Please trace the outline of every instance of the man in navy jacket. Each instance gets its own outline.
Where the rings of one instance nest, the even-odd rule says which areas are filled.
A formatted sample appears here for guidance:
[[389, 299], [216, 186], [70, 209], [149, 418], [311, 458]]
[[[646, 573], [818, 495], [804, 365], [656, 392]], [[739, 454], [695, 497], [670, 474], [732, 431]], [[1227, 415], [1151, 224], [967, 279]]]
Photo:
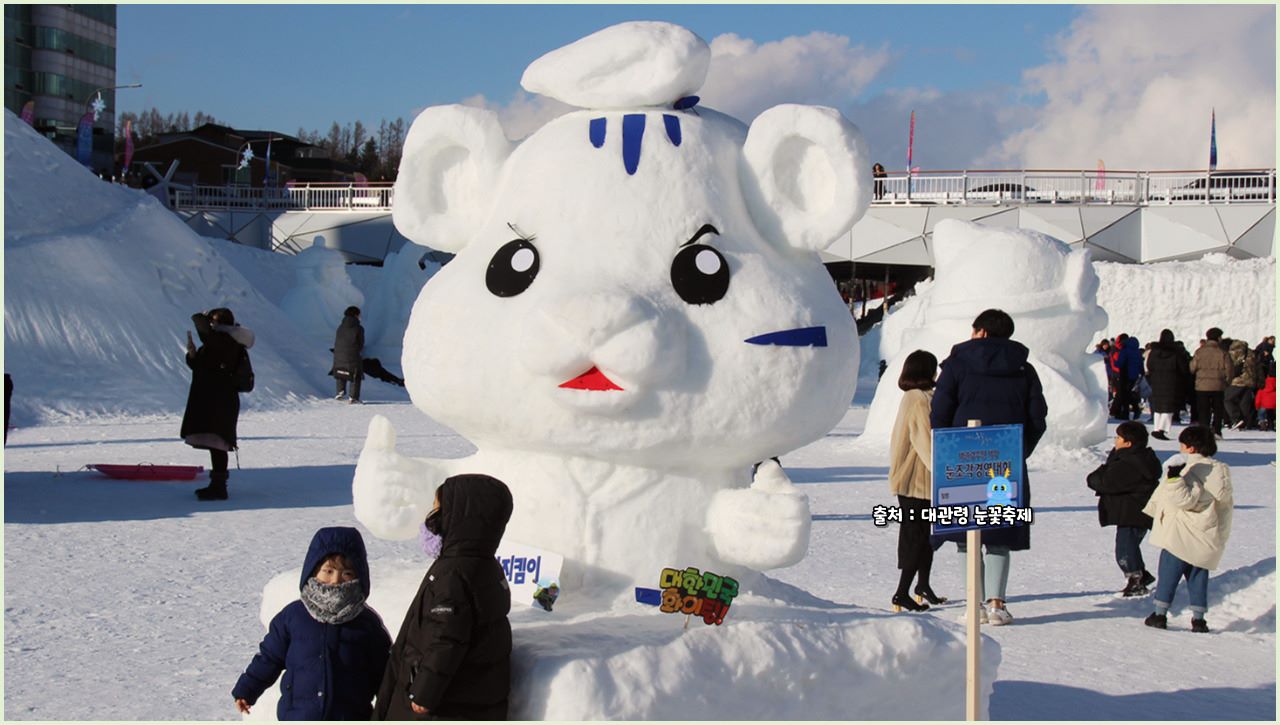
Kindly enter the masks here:
[[[971, 339], [954, 346], [942, 364], [932, 404], [931, 425], [934, 429], [966, 426], [969, 420], [980, 420], [982, 425], [1023, 424], [1023, 507], [1031, 507], [1030, 488], [1025, 459], [1031, 455], [1046, 429], [1047, 407], [1038, 375], [1028, 360], [1029, 351], [1025, 346], [1011, 339], [1014, 329], [1013, 319], [1001, 309], [987, 309], [974, 320]], [[1029, 524], [984, 531], [982, 537], [986, 550], [984, 576], [986, 603], [983, 620], [999, 626], [1013, 621], [1004, 605], [1009, 565], [1009, 551], [1030, 549]], [[935, 541], [955, 541], [963, 547], [964, 533], [939, 536]]]

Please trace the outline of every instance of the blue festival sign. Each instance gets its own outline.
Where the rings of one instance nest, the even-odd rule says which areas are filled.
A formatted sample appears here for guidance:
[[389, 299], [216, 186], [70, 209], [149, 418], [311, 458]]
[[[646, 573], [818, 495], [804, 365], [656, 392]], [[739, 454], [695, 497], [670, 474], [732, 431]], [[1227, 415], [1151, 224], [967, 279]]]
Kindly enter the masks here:
[[933, 431], [933, 497], [931, 510], [925, 510], [935, 535], [978, 529], [983, 530], [1031, 522], [1032, 510], [1023, 507], [1023, 484], [1025, 480], [1023, 461], [1023, 426], [1018, 424], [977, 427], [937, 429]]

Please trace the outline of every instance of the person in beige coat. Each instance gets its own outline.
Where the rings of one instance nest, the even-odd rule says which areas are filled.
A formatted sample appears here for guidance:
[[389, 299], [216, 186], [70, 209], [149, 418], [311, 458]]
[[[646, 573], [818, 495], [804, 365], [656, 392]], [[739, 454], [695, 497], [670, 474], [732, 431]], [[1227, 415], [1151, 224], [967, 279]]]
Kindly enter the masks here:
[[1195, 425], [1185, 429], [1179, 437], [1185, 465], [1170, 465], [1169, 475], [1156, 489], [1142, 512], [1153, 518], [1151, 543], [1162, 550], [1154, 599], [1155, 610], [1145, 621], [1146, 626], [1167, 629], [1167, 614], [1180, 580], [1186, 577], [1190, 602], [1192, 632], [1209, 632], [1205, 618], [1209, 575], [1220, 563], [1231, 529], [1234, 502], [1229, 466], [1211, 457], [1217, 452], [1214, 436], [1205, 426]]
[[1206, 338], [1193, 356], [1190, 365], [1190, 370], [1194, 377], [1194, 385], [1196, 393], [1195, 408], [1195, 419], [1197, 423], [1211, 428], [1214, 434], [1220, 439], [1226, 415], [1225, 402], [1225, 392], [1229, 385], [1233, 368], [1228, 351], [1222, 348], [1221, 341], [1223, 332], [1220, 328], [1212, 327], [1206, 333]]
[[[924, 518], [924, 510], [932, 505], [931, 474], [932, 456], [930, 414], [937, 367], [937, 357], [925, 350], [916, 350], [906, 357], [898, 382], [899, 387], [904, 391], [891, 437], [889, 479], [891, 493], [897, 496], [902, 517], [899, 527], [898, 550], [898, 566], [901, 571], [898, 587], [892, 598], [893, 610], [923, 611], [929, 608], [924, 602], [939, 604], [948, 600], [932, 592], [929, 581], [934, 552], [930, 542], [929, 522]], [[914, 579], [916, 599], [910, 598], [909, 587]]]

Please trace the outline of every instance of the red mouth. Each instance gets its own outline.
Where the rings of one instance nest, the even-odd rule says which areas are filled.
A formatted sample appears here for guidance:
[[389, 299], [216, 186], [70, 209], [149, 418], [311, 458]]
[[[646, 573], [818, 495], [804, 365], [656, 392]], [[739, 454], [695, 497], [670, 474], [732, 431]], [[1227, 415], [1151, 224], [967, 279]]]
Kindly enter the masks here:
[[593, 366], [589, 370], [575, 378], [559, 385], [560, 388], [598, 391], [620, 391], [624, 390], [605, 376], [597, 367]]

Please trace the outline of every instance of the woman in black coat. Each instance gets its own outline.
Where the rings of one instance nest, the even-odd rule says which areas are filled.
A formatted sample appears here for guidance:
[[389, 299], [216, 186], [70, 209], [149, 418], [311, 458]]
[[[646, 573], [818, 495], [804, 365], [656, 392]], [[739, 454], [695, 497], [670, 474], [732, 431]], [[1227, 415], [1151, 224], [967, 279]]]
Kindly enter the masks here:
[[1159, 341], [1153, 344], [1146, 360], [1147, 379], [1151, 389], [1150, 402], [1154, 418], [1152, 437], [1161, 440], [1168, 440], [1174, 414], [1182, 408], [1189, 371], [1188, 364], [1169, 329], [1163, 329], [1160, 334]]
[[360, 311], [357, 306], [350, 306], [344, 312], [344, 317], [336, 331], [333, 352], [333, 366], [330, 374], [336, 378], [337, 392], [336, 399], [341, 400], [347, 397], [347, 381], [351, 382], [350, 404], [361, 403], [360, 394], [363, 375], [361, 354], [364, 346], [364, 331], [359, 321]]
[[507, 618], [511, 598], [507, 578], [494, 556], [512, 511], [512, 496], [504, 483], [487, 475], [467, 474], [448, 478], [437, 490], [436, 507], [427, 518], [426, 528], [441, 537], [441, 552], [428, 571], [404, 619], [392, 650], [377, 698], [374, 720], [442, 719], [506, 720], [510, 685], [511, 628]]
[[223, 500], [227, 499], [228, 453], [237, 448], [237, 426], [240, 404], [235, 372], [243, 353], [255, 343], [252, 331], [236, 324], [231, 309], [217, 308], [205, 313], [197, 313], [191, 316], [202, 345], [197, 349], [188, 331], [186, 361], [192, 372], [192, 380], [180, 433], [185, 442], [192, 447], [209, 450], [211, 457], [210, 486], [195, 491], [199, 500]]

